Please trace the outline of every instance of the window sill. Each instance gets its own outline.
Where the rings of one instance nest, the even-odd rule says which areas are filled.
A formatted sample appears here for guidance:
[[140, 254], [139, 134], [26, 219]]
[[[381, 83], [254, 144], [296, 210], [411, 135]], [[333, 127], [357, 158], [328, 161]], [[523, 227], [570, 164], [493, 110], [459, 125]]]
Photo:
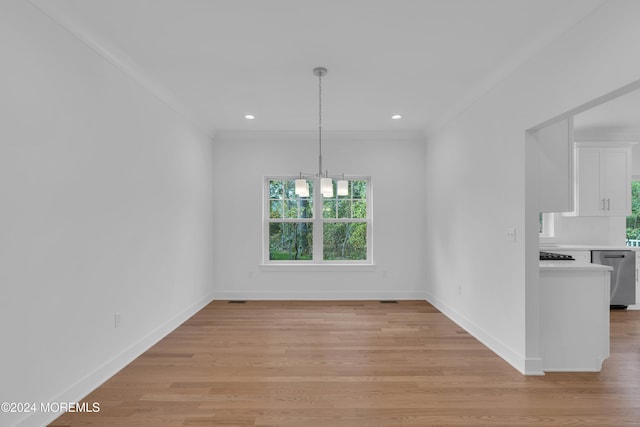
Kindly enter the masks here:
[[282, 263], [284, 264], [259, 264], [259, 270], [265, 272], [346, 272], [344, 271], [353, 272], [371, 272], [376, 270], [376, 264], [290, 264]]
[[539, 243], [542, 244], [549, 244], [556, 243], [557, 239], [556, 240], [555, 236], [548, 236], [540, 235], [539, 238]]

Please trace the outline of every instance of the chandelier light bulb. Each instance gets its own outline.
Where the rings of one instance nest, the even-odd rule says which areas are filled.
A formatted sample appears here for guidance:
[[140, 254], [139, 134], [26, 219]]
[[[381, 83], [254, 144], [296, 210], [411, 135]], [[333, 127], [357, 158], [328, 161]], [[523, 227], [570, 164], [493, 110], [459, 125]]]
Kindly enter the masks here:
[[333, 197], [333, 183], [331, 178], [321, 178], [321, 192], [324, 197]]
[[348, 181], [346, 180], [338, 180], [337, 183], [337, 195], [340, 196], [346, 196], [349, 194], [348, 189]]
[[299, 196], [300, 197], [309, 197], [309, 187], [306, 179], [296, 179], [295, 182], [295, 194]]

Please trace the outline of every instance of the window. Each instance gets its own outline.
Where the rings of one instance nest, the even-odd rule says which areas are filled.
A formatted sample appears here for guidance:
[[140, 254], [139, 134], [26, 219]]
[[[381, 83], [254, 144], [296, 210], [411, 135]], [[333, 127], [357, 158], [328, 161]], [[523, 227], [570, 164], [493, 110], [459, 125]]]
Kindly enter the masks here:
[[634, 176], [632, 182], [631, 192], [632, 198], [632, 214], [626, 218], [626, 240], [627, 246], [640, 246], [640, 177]]
[[539, 213], [539, 234], [541, 238], [546, 237], [554, 237], [554, 213]]
[[371, 263], [370, 179], [364, 177], [348, 178], [348, 194], [344, 196], [337, 195], [336, 183], [334, 180], [334, 196], [328, 198], [313, 190], [319, 187], [319, 179], [306, 179], [310, 189], [308, 197], [300, 197], [295, 194], [295, 177], [268, 177], [265, 181], [264, 262], [268, 264], [334, 264], [347, 263], [366, 264]]

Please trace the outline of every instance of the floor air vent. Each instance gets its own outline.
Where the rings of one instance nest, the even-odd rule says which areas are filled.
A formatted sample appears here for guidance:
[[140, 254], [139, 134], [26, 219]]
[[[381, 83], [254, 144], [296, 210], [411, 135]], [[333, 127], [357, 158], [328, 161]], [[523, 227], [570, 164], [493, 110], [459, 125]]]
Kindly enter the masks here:
[[230, 304], [243, 304], [247, 302], [243, 300], [242, 300], [231, 300], [227, 302]]
[[397, 304], [398, 302], [399, 301], [391, 300], [384, 300], [380, 301], [380, 303], [385, 304]]

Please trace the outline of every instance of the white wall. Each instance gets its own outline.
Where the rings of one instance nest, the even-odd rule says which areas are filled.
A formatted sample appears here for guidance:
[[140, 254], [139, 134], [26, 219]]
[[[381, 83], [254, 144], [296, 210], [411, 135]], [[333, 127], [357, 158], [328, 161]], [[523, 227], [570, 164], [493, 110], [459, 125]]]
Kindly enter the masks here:
[[626, 217], [595, 217], [563, 216], [556, 213], [554, 221], [554, 241], [558, 243], [575, 244], [579, 245], [588, 244], [624, 246], [626, 239]]
[[372, 271], [324, 269], [320, 271], [282, 271], [260, 268], [262, 241], [262, 196], [264, 176], [297, 175], [300, 171], [313, 173], [318, 169], [317, 132], [303, 133], [235, 133], [217, 134], [214, 141], [215, 199], [217, 204], [227, 208], [220, 211], [215, 221], [216, 299], [333, 299], [424, 298], [424, 234], [425, 194], [422, 190], [425, 180], [425, 143], [422, 134], [380, 133], [341, 133], [323, 132], [323, 159], [330, 173], [371, 176], [373, 196], [373, 246], [375, 267]]
[[[526, 130], [635, 80], [640, 79], [640, 57], [631, 54], [640, 40], [640, 29], [636, 19], [640, 14], [640, 2], [622, 1], [607, 2], [490, 91], [428, 140], [427, 159], [427, 279], [429, 299], [522, 372], [540, 373], [538, 309], [538, 216], [537, 195], [540, 190], [536, 184], [537, 166], [525, 141]], [[505, 241], [503, 234], [507, 227], [516, 227], [518, 238], [515, 243]]]
[[632, 147], [632, 176], [636, 177], [640, 175], [640, 142]]
[[[0, 318], [3, 330], [0, 357], [0, 402], [74, 401], [81, 398], [212, 298], [212, 140], [200, 133], [167, 106], [25, 1], [12, 0], [0, 2], [0, 94]], [[0, 425], [45, 425], [56, 414], [0, 414]], [[114, 329], [114, 315], [121, 312], [121, 328]]]

